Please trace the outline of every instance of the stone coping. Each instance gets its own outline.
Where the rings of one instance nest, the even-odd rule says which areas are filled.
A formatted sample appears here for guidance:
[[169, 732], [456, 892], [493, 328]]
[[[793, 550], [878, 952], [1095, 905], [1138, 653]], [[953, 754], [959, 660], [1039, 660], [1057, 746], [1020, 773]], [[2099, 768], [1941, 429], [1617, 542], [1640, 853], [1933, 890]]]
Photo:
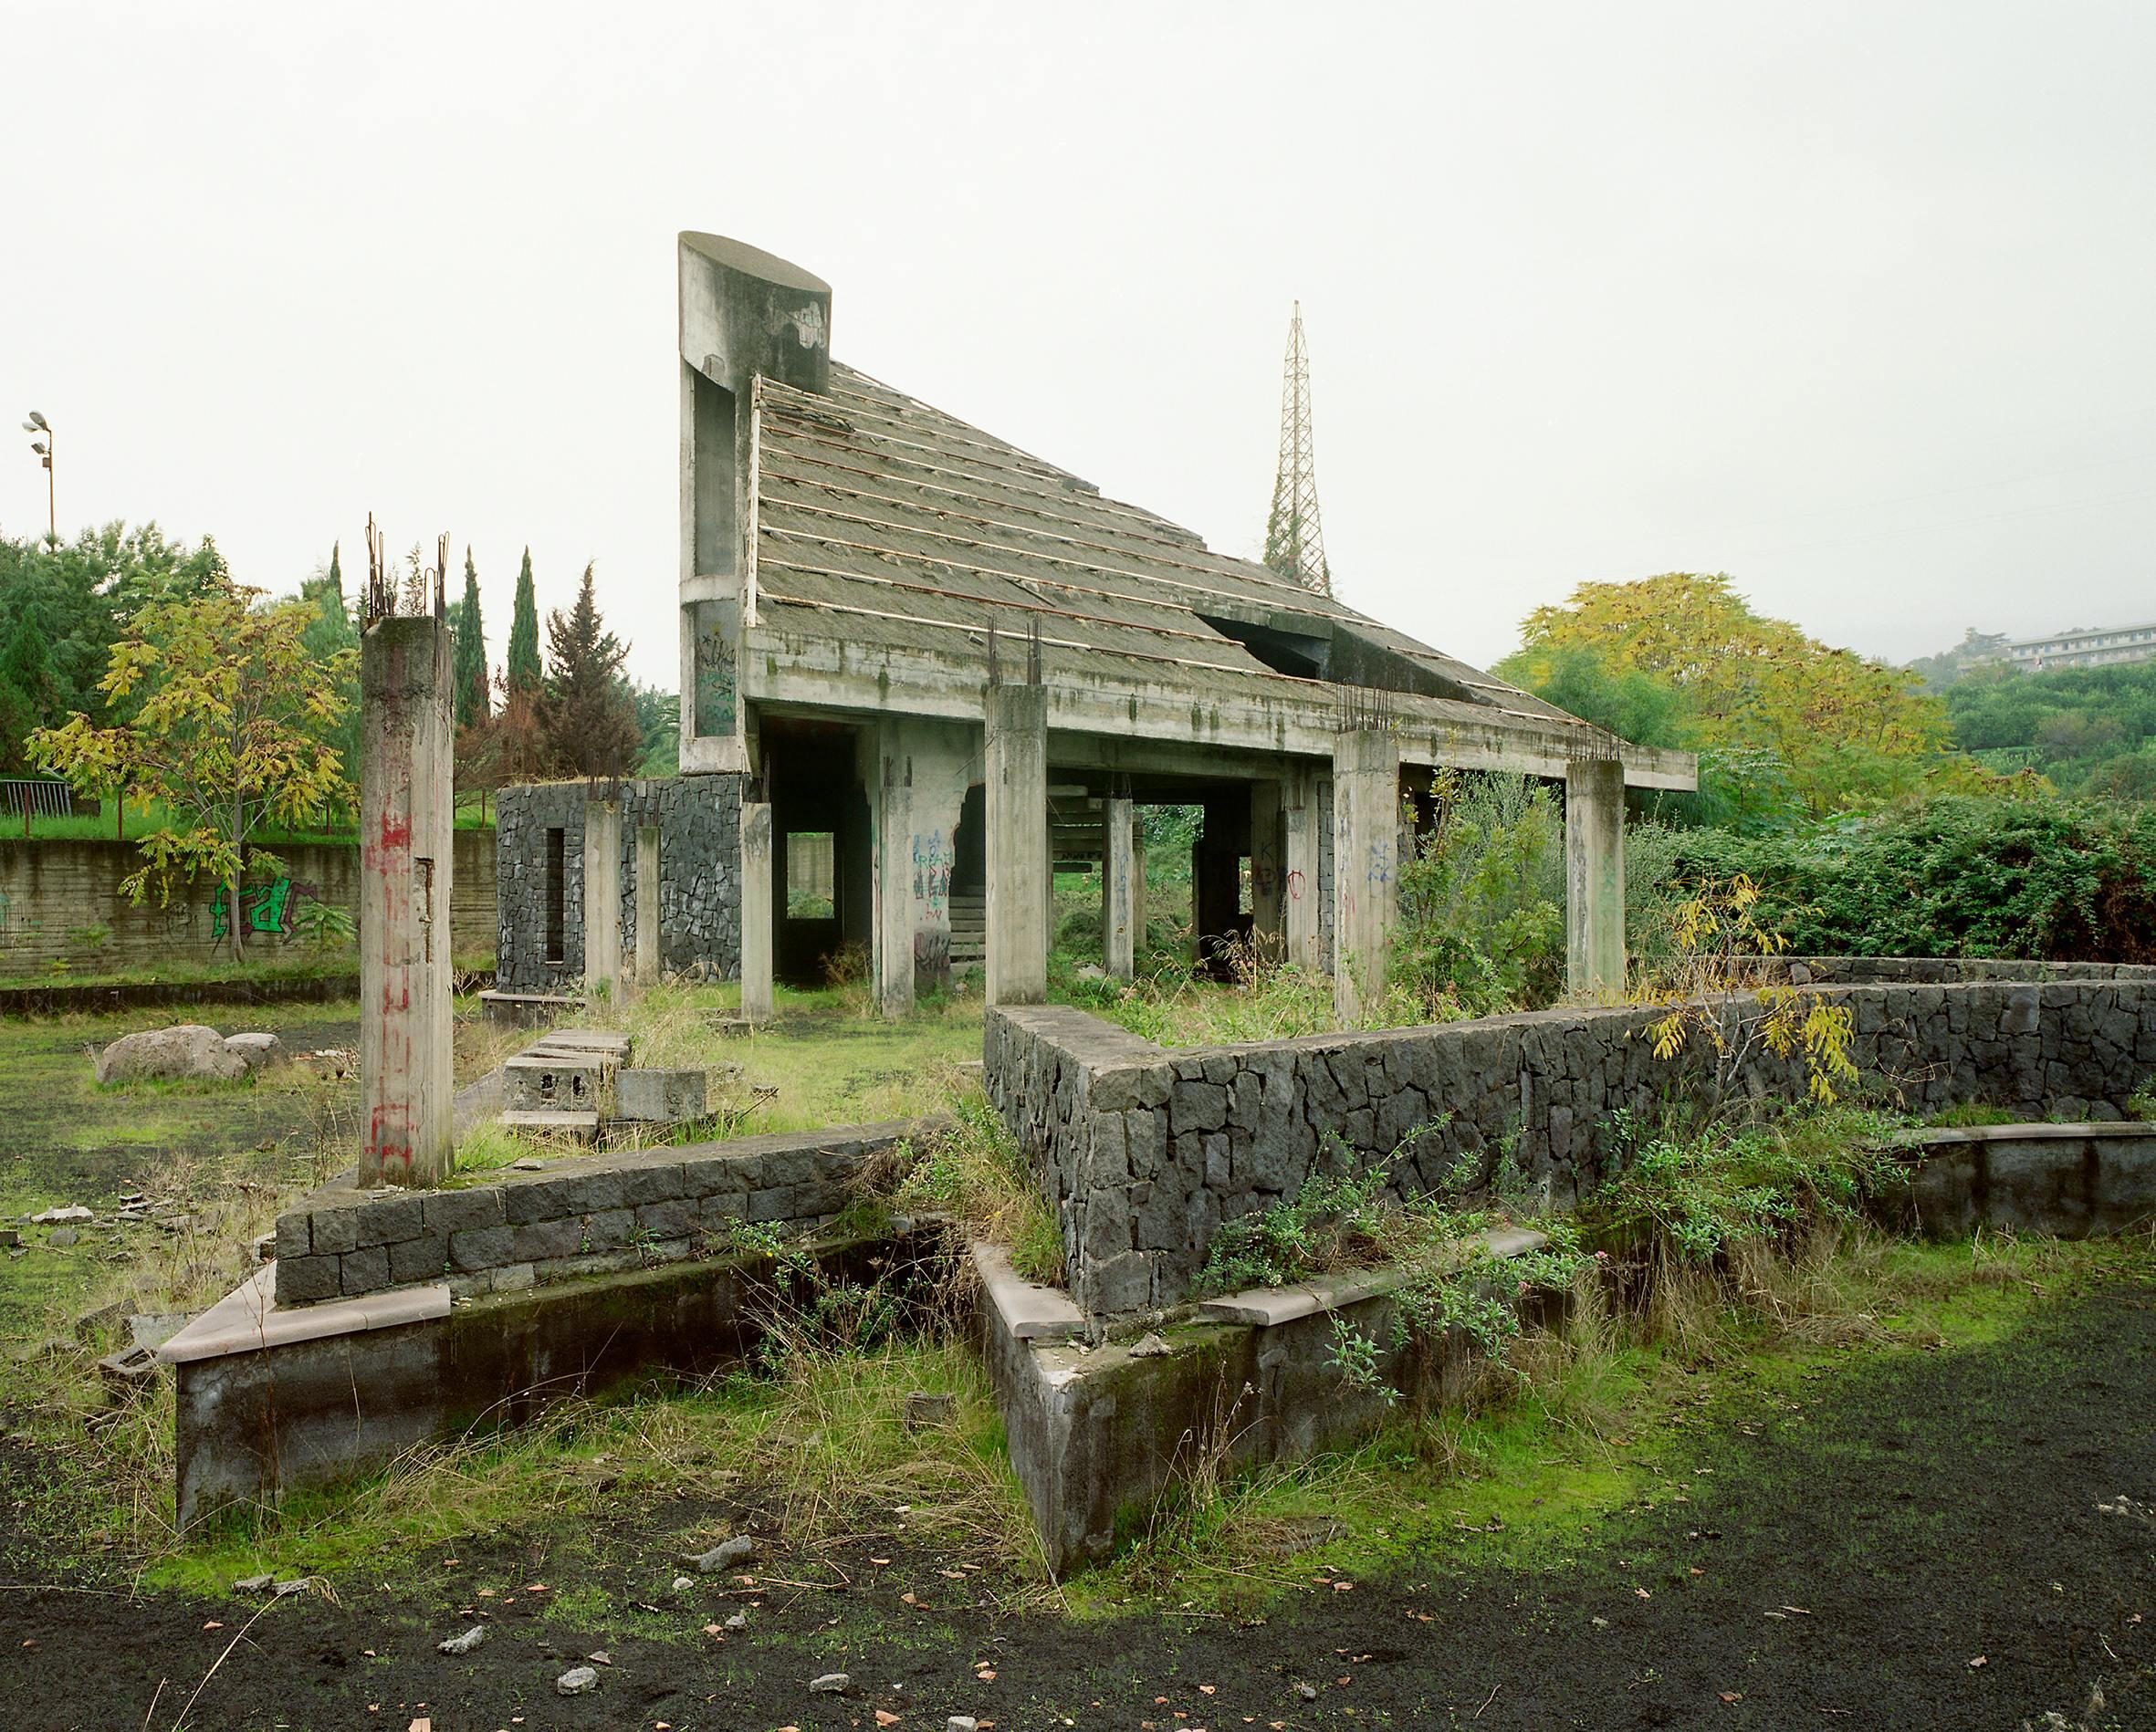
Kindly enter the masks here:
[[[1385, 1268], [1351, 1272], [1287, 1288], [1247, 1289], [1198, 1301], [1195, 1308], [1198, 1320], [1270, 1327], [1356, 1304], [1396, 1289], [1408, 1277], [1404, 1270]], [[969, 1247], [973, 1263], [1007, 1337], [1046, 1345], [1073, 1341], [1086, 1333], [1086, 1317], [1063, 1289], [1028, 1281], [1013, 1270], [1007, 1247], [976, 1240]], [[1494, 1228], [1478, 1235], [1492, 1256], [1507, 1260], [1547, 1245], [1549, 1236], [1538, 1229]]]
[[2057, 1140], [2129, 1139], [2156, 1137], [2156, 1123], [2131, 1120], [2068, 1122], [2040, 1121], [1968, 1126], [1916, 1127], [1896, 1136], [1895, 1146], [1927, 1148], [2004, 1142], [2015, 1142]]
[[273, 1261], [185, 1326], [157, 1350], [159, 1359], [168, 1364], [187, 1363], [446, 1317], [451, 1310], [451, 1289], [448, 1281], [388, 1290], [358, 1298], [298, 1306], [279, 1306], [275, 1296], [275, 1265]]
[[988, 1299], [1009, 1338], [1022, 1341], [1058, 1341], [1073, 1339], [1085, 1332], [1085, 1316], [1062, 1289], [1028, 1281], [1014, 1271], [1007, 1247], [976, 1240], [968, 1249]]
[[[1203, 1320], [1274, 1327], [1325, 1311], [1344, 1309], [1395, 1290], [1409, 1278], [1397, 1268], [1350, 1272], [1286, 1288], [1248, 1289], [1198, 1301], [1197, 1313]], [[1508, 1260], [1547, 1245], [1549, 1235], [1535, 1229], [1501, 1228], [1477, 1235], [1492, 1256]]]

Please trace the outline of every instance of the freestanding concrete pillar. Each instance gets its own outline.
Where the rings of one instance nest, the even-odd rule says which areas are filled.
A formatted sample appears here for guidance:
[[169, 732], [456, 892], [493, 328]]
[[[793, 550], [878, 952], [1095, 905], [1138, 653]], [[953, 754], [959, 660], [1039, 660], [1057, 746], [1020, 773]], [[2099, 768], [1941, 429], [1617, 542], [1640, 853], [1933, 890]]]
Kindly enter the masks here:
[[623, 996], [621, 927], [621, 811], [617, 803], [592, 800], [585, 806], [582, 864], [583, 904], [584, 983], [587, 995], [617, 1005]]
[[451, 910], [453, 827], [451, 633], [445, 619], [391, 615], [369, 621], [361, 635], [361, 898], [358, 922], [361, 983], [361, 1185], [436, 1186], [448, 1174], [453, 1157]]
[[985, 737], [986, 921], [986, 999], [989, 1004], [1038, 1004], [1045, 1000], [1050, 897], [1046, 789], [1046, 687], [997, 684], [988, 688]]
[[1565, 783], [1567, 889], [1567, 990], [1573, 996], [1609, 1002], [1622, 997], [1626, 984], [1624, 837], [1624, 774], [1621, 760], [1611, 758], [1575, 760], [1567, 765]]
[[773, 819], [769, 802], [744, 802], [740, 809], [741, 865], [740, 884], [741, 920], [741, 1015], [751, 1023], [769, 1021], [774, 1012], [773, 980]]
[[1334, 773], [1335, 929], [1335, 1013], [1344, 1023], [1352, 1023], [1383, 992], [1397, 906], [1397, 868], [1399, 834], [1399, 747], [1390, 732], [1371, 730], [1344, 733], [1335, 739]]
[[1282, 790], [1282, 849], [1281, 893], [1285, 955], [1289, 964], [1312, 974], [1324, 968], [1319, 895], [1321, 843], [1316, 772], [1307, 766], [1298, 766], [1292, 769]]
[[1282, 785], [1277, 781], [1255, 781], [1251, 788], [1250, 868], [1253, 951], [1268, 964], [1280, 962], [1285, 954], [1283, 877], [1284, 837], [1284, 804]]
[[1142, 895], [1142, 859], [1136, 848], [1135, 802], [1127, 798], [1109, 798], [1104, 803], [1103, 894], [1104, 964], [1110, 976], [1127, 981], [1134, 977]]
[[661, 831], [656, 826], [640, 826], [636, 835], [636, 876], [635, 979], [640, 989], [659, 985], [663, 970], [662, 951]]
[[878, 1008], [885, 1017], [909, 1015], [915, 1005], [915, 948], [916, 912], [910, 756], [902, 750], [896, 728], [887, 724], [881, 731], [874, 815], [873, 959]]

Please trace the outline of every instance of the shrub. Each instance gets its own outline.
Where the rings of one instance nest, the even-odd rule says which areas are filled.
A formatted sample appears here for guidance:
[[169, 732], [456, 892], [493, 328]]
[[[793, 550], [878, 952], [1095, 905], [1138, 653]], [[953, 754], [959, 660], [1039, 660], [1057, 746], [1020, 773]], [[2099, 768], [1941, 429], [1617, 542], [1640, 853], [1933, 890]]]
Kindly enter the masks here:
[[1726, 879], [1743, 871], [1762, 887], [1759, 921], [1803, 955], [1959, 955], [2056, 960], [2156, 961], [2156, 810], [2096, 801], [2010, 800], [1955, 797], [1883, 818], [1825, 825], [1788, 836], [1740, 838], [1711, 831], [1683, 832], [1680, 867], [1692, 875]]

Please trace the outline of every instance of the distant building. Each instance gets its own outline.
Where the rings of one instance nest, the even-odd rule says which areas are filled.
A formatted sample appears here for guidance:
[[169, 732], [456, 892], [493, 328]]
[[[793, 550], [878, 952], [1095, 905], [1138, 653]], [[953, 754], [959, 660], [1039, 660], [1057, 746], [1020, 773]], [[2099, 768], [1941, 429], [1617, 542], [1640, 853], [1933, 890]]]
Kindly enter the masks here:
[[2011, 666], [2032, 672], [2054, 669], [2136, 663], [2156, 659], [2156, 623], [2128, 627], [2074, 629], [2027, 641], [2008, 643], [2002, 655]]

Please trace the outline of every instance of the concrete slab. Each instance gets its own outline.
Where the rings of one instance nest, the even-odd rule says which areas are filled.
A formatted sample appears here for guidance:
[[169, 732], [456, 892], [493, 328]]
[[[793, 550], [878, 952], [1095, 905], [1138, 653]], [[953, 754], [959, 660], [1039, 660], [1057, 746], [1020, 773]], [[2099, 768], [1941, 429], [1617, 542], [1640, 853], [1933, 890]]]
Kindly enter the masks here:
[[508, 1130], [548, 1134], [575, 1136], [589, 1139], [596, 1136], [600, 1121], [598, 1111], [512, 1111], [502, 1112], [501, 1122]]

